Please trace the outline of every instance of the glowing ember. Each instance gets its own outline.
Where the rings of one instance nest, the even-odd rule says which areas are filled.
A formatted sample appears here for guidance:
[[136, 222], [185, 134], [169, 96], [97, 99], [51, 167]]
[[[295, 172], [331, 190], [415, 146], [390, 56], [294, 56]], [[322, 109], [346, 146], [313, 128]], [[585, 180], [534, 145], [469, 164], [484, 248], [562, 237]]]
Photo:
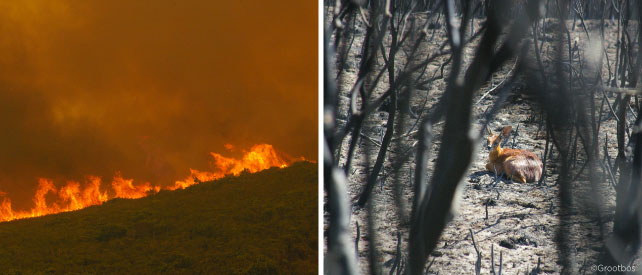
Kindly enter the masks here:
[[[143, 184], [135, 185], [132, 179], [124, 179], [118, 171], [114, 177], [111, 184], [112, 193], [101, 191], [101, 178], [94, 176], [88, 176], [87, 181], [82, 188], [79, 182], [70, 181], [64, 186], [58, 189], [50, 179], [40, 178], [33, 201], [35, 206], [30, 210], [24, 211], [17, 211], [12, 209], [11, 201], [5, 192], [0, 191], [0, 222], [45, 215], [81, 209], [89, 206], [102, 204], [110, 199], [117, 198], [135, 199], [159, 192], [162, 187], [153, 185], [148, 182]], [[252, 147], [250, 151], [244, 153], [242, 159], [228, 158], [216, 153], [210, 153], [213, 158], [213, 171], [199, 171], [195, 169], [190, 169], [190, 176], [181, 181], [176, 181], [174, 186], [163, 188], [169, 190], [183, 189], [192, 185], [221, 178], [227, 175], [238, 175], [244, 171], [252, 173], [273, 167], [286, 168], [290, 162], [276, 152], [270, 144], [259, 144]], [[225, 147], [231, 151], [235, 149], [232, 145], [226, 143]]]

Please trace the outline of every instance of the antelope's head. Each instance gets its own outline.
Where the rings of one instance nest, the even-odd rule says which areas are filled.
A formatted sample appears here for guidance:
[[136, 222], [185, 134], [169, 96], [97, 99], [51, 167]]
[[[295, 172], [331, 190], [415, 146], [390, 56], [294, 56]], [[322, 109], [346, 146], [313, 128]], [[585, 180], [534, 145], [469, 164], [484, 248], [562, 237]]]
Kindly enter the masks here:
[[505, 126], [501, 131], [499, 134], [494, 134], [491, 130], [487, 128], [489, 136], [488, 135], [487, 142], [487, 147], [490, 151], [490, 155], [488, 156], [492, 159], [496, 158], [500, 155], [502, 150], [501, 145], [503, 140], [509, 136], [512, 130], [512, 126]]

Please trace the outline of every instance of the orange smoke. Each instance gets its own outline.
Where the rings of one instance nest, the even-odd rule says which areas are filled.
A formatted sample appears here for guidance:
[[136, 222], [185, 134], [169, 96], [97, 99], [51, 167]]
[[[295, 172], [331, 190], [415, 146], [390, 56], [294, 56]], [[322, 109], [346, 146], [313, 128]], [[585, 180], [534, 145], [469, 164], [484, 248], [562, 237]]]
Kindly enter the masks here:
[[[94, 205], [98, 205], [114, 198], [123, 198], [132, 199], [141, 198], [160, 191], [162, 187], [147, 183], [135, 185], [132, 179], [124, 179], [117, 171], [111, 183], [111, 192], [101, 191], [101, 178], [94, 176], [88, 176], [85, 184], [81, 187], [80, 182], [68, 181], [66, 185], [57, 189], [51, 179], [40, 178], [33, 200], [34, 206], [31, 210], [21, 211], [12, 210], [11, 201], [5, 192], [0, 191], [0, 222], [77, 210]], [[250, 151], [245, 152], [241, 159], [229, 158], [216, 153], [210, 153], [213, 158], [213, 171], [201, 171], [194, 169], [190, 169], [190, 176], [183, 180], [176, 181], [174, 185], [163, 188], [169, 190], [182, 189], [201, 182], [216, 180], [228, 175], [238, 175], [244, 171], [252, 173], [273, 167], [287, 167], [291, 161], [287, 161], [285, 156], [278, 154], [270, 144], [259, 144], [252, 147]], [[233, 146], [226, 144], [226, 149], [231, 150]]]

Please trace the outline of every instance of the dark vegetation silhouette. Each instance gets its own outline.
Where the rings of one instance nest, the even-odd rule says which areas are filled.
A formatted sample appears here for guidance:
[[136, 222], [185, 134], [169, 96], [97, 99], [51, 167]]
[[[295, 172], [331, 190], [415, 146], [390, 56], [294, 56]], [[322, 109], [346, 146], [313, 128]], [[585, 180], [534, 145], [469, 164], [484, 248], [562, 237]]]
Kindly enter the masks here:
[[318, 269], [317, 198], [318, 188], [317, 165], [309, 162], [297, 162], [286, 168], [273, 168], [255, 173], [244, 173], [174, 191], [164, 191], [139, 199], [113, 199], [102, 205], [89, 207], [81, 210], [34, 218], [0, 223], [0, 274], [316, 274]]
[[[553, 186], [556, 193], [555, 214], [559, 222], [550, 237], [555, 243], [557, 259], [553, 273], [569, 274], [603, 272], [587, 269], [590, 264], [609, 266], [632, 266], [638, 261], [642, 216], [642, 109], [639, 103], [642, 68], [642, 5], [639, 1], [623, 0], [606, 1], [544, 0], [511, 1], [507, 0], [469, 1], [441, 0], [325, 0], [324, 5], [324, 117], [325, 263], [326, 274], [422, 274], [440, 271], [432, 266], [440, 238], [452, 219], [458, 195], [486, 131], [495, 117], [516, 101], [525, 102], [533, 112], [528, 122], [542, 129], [546, 141], [543, 152], [535, 152], [543, 162], [543, 176], [534, 186]], [[394, 190], [394, 207], [396, 235], [384, 236], [374, 229], [380, 221], [374, 199], [385, 185]], [[491, 261], [493, 274], [502, 273], [502, 253], [497, 271], [495, 251], [480, 251], [470, 230], [477, 261], [470, 269], [480, 274], [483, 261]], [[394, 259], [382, 263], [383, 248], [377, 245], [384, 237], [396, 240]], [[576, 256], [577, 251], [588, 248], [597, 252], [582, 264]], [[366, 225], [354, 221], [354, 215], [366, 211]], [[539, 261], [525, 273], [537, 274], [542, 272]], [[479, 111], [480, 101], [493, 99], [489, 108]], [[511, 68], [499, 84], [492, 78]], [[356, 185], [361, 192], [350, 198], [348, 190]], [[607, 47], [615, 47], [615, 55], [607, 54]], [[571, 33], [577, 31], [583, 35], [573, 40]], [[359, 242], [365, 241], [367, 249], [359, 250]], [[359, 264], [359, 256], [367, 257], [367, 263]], [[581, 235], [584, 231], [599, 232], [588, 236]], [[403, 192], [405, 186], [410, 188], [408, 197]], [[609, 130], [617, 132], [615, 137], [607, 135]], [[604, 273], [623, 273], [619, 269]], [[577, 222], [584, 217], [589, 222]]]

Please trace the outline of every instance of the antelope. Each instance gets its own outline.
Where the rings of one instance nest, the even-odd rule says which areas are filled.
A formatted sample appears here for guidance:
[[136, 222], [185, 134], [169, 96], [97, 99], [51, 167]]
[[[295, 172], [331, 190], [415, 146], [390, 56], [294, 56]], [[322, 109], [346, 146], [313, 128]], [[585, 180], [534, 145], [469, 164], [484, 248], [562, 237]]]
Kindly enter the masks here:
[[502, 141], [510, 135], [512, 128], [511, 126], [504, 127], [499, 135], [493, 133], [489, 129], [488, 146], [490, 150], [489, 155], [489, 162], [485, 165], [488, 171], [493, 172], [497, 175], [505, 174], [511, 180], [523, 183], [539, 181], [542, 175], [543, 164], [535, 153], [525, 150], [505, 148], [501, 148]]

